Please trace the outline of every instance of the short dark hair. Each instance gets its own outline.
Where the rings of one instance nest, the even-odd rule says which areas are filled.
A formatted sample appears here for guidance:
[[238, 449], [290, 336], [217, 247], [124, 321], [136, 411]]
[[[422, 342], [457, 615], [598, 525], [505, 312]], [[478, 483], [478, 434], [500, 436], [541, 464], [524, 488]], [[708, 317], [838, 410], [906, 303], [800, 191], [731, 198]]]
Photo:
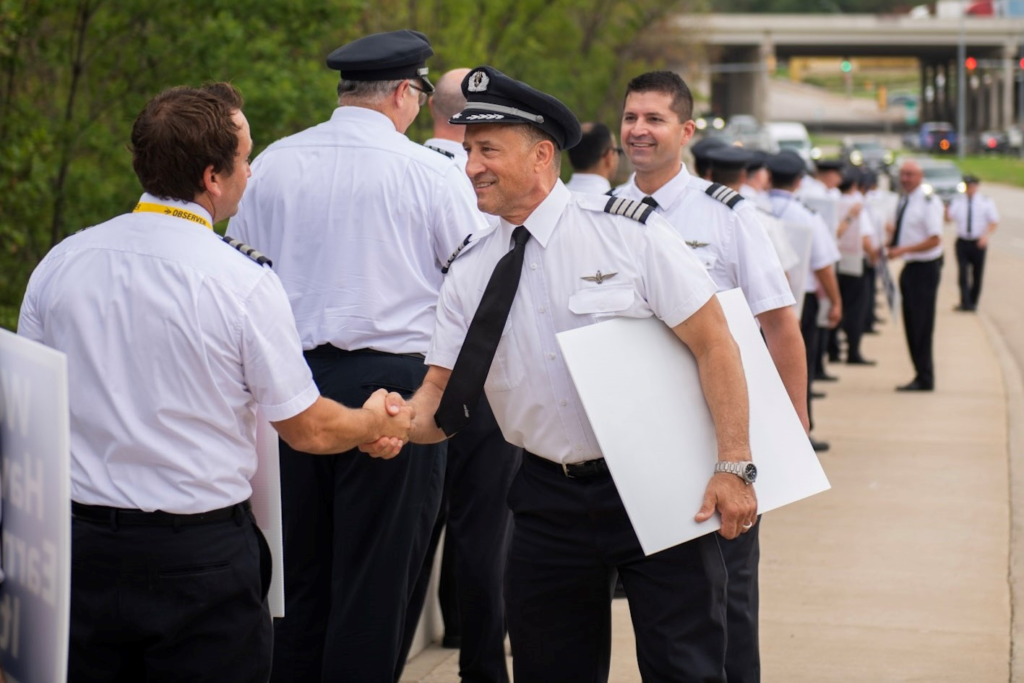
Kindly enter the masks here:
[[542, 129], [531, 124], [521, 123], [514, 123], [510, 124], [504, 124], [518, 131], [531, 146], [543, 141], [548, 141], [554, 146], [553, 166], [556, 170], [560, 170], [561, 166], [561, 149], [554, 137]]
[[135, 120], [131, 134], [132, 165], [144, 191], [159, 197], [191, 202], [203, 189], [203, 175], [206, 168], [212, 165], [214, 173], [230, 176], [233, 171], [239, 144], [238, 136], [239, 128], [232, 119], [234, 112], [242, 109], [243, 99], [238, 90], [229, 83], [210, 83], [199, 88], [177, 87], [166, 90], [150, 100]]
[[678, 115], [680, 121], [684, 122], [692, 118], [693, 108], [693, 97], [685, 81], [676, 73], [669, 71], [654, 71], [639, 75], [631, 80], [627, 85], [625, 98], [632, 93], [659, 92], [672, 96], [671, 110]]
[[614, 146], [614, 140], [610, 128], [604, 124], [598, 122], [584, 124], [582, 136], [580, 142], [568, 151], [569, 160], [574, 170], [583, 171], [595, 167], [601, 160]]

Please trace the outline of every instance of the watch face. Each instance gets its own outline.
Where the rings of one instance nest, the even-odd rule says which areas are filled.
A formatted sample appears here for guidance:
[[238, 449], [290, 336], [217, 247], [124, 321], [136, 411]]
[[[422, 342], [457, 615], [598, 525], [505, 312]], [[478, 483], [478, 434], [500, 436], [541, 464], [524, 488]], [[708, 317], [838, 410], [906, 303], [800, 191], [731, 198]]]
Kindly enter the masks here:
[[757, 470], [756, 466], [752, 463], [748, 463], [745, 467], [743, 477], [748, 481], [752, 483], [756, 481], [757, 475]]

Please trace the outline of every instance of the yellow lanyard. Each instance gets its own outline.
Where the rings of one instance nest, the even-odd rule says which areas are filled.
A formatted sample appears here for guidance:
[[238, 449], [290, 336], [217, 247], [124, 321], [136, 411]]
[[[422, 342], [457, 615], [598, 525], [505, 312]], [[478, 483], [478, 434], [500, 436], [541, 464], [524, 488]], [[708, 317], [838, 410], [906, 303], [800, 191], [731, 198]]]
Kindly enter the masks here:
[[212, 224], [205, 218], [192, 212], [180, 208], [159, 204], [153, 203], [139, 202], [134, 210], [135, 213], [142, 212], [159, 213], [183, 219], [203, 225], [209, 229], [213, 229]]

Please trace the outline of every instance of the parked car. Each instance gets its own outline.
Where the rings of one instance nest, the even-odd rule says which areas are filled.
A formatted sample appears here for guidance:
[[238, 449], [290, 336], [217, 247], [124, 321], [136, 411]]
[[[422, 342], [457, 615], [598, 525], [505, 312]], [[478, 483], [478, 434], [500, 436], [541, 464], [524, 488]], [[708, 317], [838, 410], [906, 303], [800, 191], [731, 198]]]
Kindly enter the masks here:
[[734, 115], [729, 118], [723, 131], [725, 135], [746, 148], [770, 151], [770, 142], [766, 131], [754, 116], [746, 115]]
[[720, 131], [724, 129], [725, 123], [724, 119], [712, 113], [707, 113], [696, 118], [695, 123], [697, 131], [707, 133], [714, 131]]
[[983, 153], [1007, 153], [1010, 149], [1010, 143], [1009, 138], [1006, 132], [998, 130], [987, 130], [978, 134], [978, 152]]
[[768, 143], [767, 151], [775, 153], [788, 149], [797, 153], [803, 159], [809, 171], [814, 171], [814, 161], [821, 157], [821, 150], [812, 145], [809, 134], [804, 124], [796, 122], [769, 122], [765, 127], [767, 133]]
[[867, 168], [876, 172], [884, 172], [894, 160], [894, 155], [892, 151], [888, 150], [876, 139], [869, 139], [853, 140], [847, 139], [842, 146], [840, 153], [841, 158], [848, 164], [856, 167]]
[[956, 150], [957, 141], [955, 129], [950, 122], [933, 122], [922, 123], [918, 133], [916, 148], [922, 151], [934, 153], [948, 153]]
[[907, 160], [914, 160], [921, 166], [924, 178], [922, 184], [926, 192], [931, 192], [938, 196], [944, 203], [948, 203], [957, 194], [965, 191], [962, 173], [955, 163], [946, 159], [937, 159], [926, 157], [901, 157], [889, 167], [889, 173], [891, 186], [894, 190], [899, 191], [899, 167]]

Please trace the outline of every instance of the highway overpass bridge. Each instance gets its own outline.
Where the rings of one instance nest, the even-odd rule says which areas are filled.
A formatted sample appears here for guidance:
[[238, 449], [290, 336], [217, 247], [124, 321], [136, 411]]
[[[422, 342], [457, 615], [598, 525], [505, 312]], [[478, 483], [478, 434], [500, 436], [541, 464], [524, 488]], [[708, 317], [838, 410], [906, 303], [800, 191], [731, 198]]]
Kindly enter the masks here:
[[708, 66], [712, 65], [712, 106], [719, 115], [752, 114], [764, 121], [770, 65], [796, 57], [913, 57], [919, 59], [922, 94], [930, 84], [935, 94], [929, 103], [922, 97], [919, 119], [956, 121], [956, 89], [960, 65], [957, 50], [962, 31], [968, 55], [978, 60], [977, 70], [968, 73], [967, 130], [1008, 127], [1023, 113], [1017, 108], [1021, 51], [1024, 44], [1024, 19], [966, 17], [962, 19], [934, 18], [912, 18], [906, 15], [852, 15], [708, 14], [675, 17], [673, 27], [707, 45]]

